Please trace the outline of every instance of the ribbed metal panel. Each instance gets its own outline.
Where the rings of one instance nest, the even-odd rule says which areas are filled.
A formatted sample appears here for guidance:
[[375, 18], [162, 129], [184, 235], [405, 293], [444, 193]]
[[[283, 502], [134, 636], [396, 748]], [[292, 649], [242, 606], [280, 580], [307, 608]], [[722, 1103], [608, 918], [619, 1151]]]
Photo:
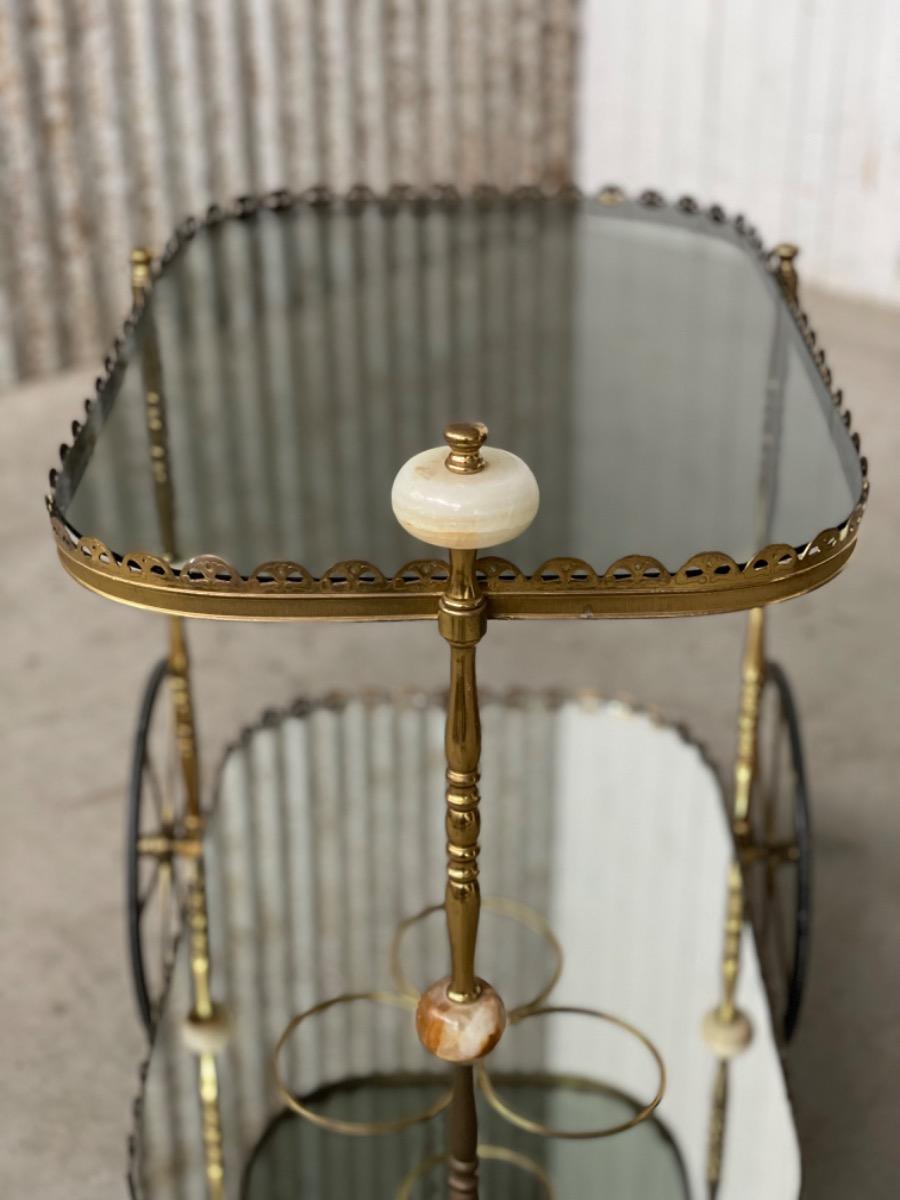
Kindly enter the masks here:
[[582, 22], [579, 111], [580, 141], [576, 178], [586, 187], [613, 181], [633, 190], [653, 185], [674, 196], [685, 192], [747, 214], [771, 241], [793, 240], [802, 246], [801, 279], [900, 305], [900, 6], [893, 0], [817, 0], [816, 4], [775, 0], [584, 0]]
[[[885, 0], [824, 0], [816, 5], [648, 0], [345, 0], [0, 0], [0, 385], [98, 356], [127, 302], [126, 254], [137, 240], [159, 248], [180, 216], [245, 191], [325, 182], [339, 189], [359, 179], [381, 188], [391, 182], [553, 182], [574, 173], [586, 187], [614, 179], [629, 187], [691, 192], [747, 212], [771, 239], [791, 237], [804, 247], [804, 279], [900, 303], [900, 234], [895, 214], [900, 186], [900, 7]], [[576, 167], [573, 140], [576, 107], [580, 132]]]
[[98, 356], [127, 304], [127, 253], [135, 242], [161, 247], [178, 218], [244, 192], [325, 183], [340, 190], [360, 180], [380, 189], [392, 183], [557, 182], [571, 175], [576, 0], [341, 0], [0, 0], [0, 385]]

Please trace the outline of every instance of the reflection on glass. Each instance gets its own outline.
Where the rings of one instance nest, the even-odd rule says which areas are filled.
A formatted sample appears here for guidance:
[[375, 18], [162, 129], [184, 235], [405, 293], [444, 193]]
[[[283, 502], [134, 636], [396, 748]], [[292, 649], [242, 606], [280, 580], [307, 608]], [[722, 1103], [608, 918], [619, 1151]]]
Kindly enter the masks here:
[[146, 421], [141, 338], [158, 338], [167, 404], [168, 457], [176, 512], [176, 562], [199, 553], [216, 553], [246, 574], [265, 560], [293, 560], [320, 574], [339, 559], [369, 559], [389, 573], [424, 551], [395, 525], [388, 502], [393, 474], [411, 454], [437, 442], [448, 419], [486, 420], [494, 441], [527, 459], [542, 486], [542, 508], [532, 528], [509, 547], [508, 556], [527, 571], [558, 554], [582, 558], [602, 570], [624, 554], [651, 554], [672, 570], [701, 550], [722, 550], [742, 563], [761, 547], [760, 488], [764, 489], [766, 539], [798, 546], [849, 516], [861, 488], [856, 454], [792, 322], [784, 322], [776, 285], [728, 227], [667, 210], [541, 202], [511, 206], [349, 211], [302, 208], [229, 221], [197, 233], [159, 280], [116, 392], [92, 417], [62, 472], [58, 499], [71, 525], [119, 550], [164, 550], [153, 492]]
[[[389, 967], [391, 946], [400, 920], [433, 903], [443, 884], [443, 708], [439, 703], [408, 697], [300, 707], [255, 729], [228, 755], [208, 836], [210, 936], [214, 978], [232, 1019], [232, 1038], [219, 1066], [227, 1196], [267, 1200], [290, 1197], [390, 1196], [408, 1170], [445, 1148], [442, 1118], [380, 1139], [339, 1137], [282, 1114], [270, 1068], [270, 1053], [291, 1015], [339, 992], [397, 987]], [[718, 780], [697, 749], [672, 730], [618, 705], [522, 695], [484, 702], [483, 890], [530, 905], [546, 917], [565, 951], [564, 971], [548, 1003], [588, 1005], [620, 1015], [644, 1030], [660, 1049], [668, 1069], [669, 1087], [655, 1118], [621, 1136], [593, 1143], [539, 1139], [506, 1123], [481, 1098], [481, 1140], [521, 1151], [550, 1173], [561, 1200], [596, 1194], [663, 1200], [703, 1195], [716, 1064], [700, 1033], [701, 1018], [719, 998], [722, 915], [731, 844]], [[656, 1084], [646, 1056], [626, 1038], [572, 1020], [526, 1021], [507, 1033], [490, 1065], [498, 1093], [543, 1123], [585, 1127], [612, 1123], [646, 1102]], [[355, 1003], [301, 1027], [286, 1056], [287, 1078], [318, 1110], [358, 1121], [407, 1113], [435, 1099], [435, 1066], [418, 1045], [409, 1015], [400, 1009]], [[738, 1000], [757, 1030], [753, 1044], [732, 1066], [720, 1199], [795, 1200], [800, 1186], [797, 1142], [753, 942], [746, 932]], [[138, 1121], [134, 1175], [145, 1200], [202, 1195], [203, 1155], [194, 1060], [182, 1049], [180, 1027], [191, 1000], [186, 950], [183, 945], [152, 1053]], [[552, 951], [533, 929], [485, 914], [478, 968], [511, 1002], [535, 994], [553, 963]], [[446, 969], [446, 934], [438, 919], [411, 927], [403, 943], [403, 968], [413, 980], [437, 978]], [[500, 1195], [529, 1196], [532, 1183], [498, 1162], [484, 1168]]]

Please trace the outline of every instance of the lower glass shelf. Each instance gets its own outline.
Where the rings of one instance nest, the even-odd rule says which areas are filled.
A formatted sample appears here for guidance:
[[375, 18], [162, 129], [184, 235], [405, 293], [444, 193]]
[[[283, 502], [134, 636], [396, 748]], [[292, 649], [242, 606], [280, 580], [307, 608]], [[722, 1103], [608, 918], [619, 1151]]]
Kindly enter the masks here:
[[[352, 1197], [356, 1200], [379, 1200], [400, 1195], [400, 1200], [444, 1200], [446, 1190], [439, 1160], [446, 1150], [443, 1121], [433, 1121], [388, 1138], [345, 1138], [322, 1131], [287, 1111], [273, 1118], [252, 1154], [244, 1172], [242, 1200], [278, 1200], [282, 1197]], [[690, 1195], [686, 1170], [671, 1134], [657, 1118], [651, 1118], [627, 1136], [604, 1144], [541, 1139], [537, 1141], [504, 1122], [481, 1098], [479, 1105], [480, 1140], [487, 1152], [481, 1155], [480, 1180], [483, 1199], [544, 1200], [547, 1192], [542, 1176], [550, 1177], [555, 1195], [577, 1197], [596, 1195], [651, 1197], [655, 1200], [686, 1200]], [[603, 1126], [629, 1119], [642, 1103], [587, 1079], [499, 1074], [494, 1081], [523, 1113], [547, 1124]], [[433, 1074], [391, 1078], [380, 1076], [338, 1083], [306, 1099], [320, 1113], [346, 1121], [374, 1121], [428, 1107], [446, 1089], [446, 1078]]]
[[[384, 1121], [433, 1106], [448, 1081], [415, 1038], [410, 996], [447, 970], [447, 941], [439, 900], [443, 878], [443, 696], [342, 697], [269, 715], [230, 748], [219, 775], [204, 844], [212, 992], [230, 1018], [228, 1043], [204, 1064], [184, 1044], [183, 1025], [193, 1003], [190, 938], [183, 934], [176, 948], [136, 1106], [129, 1179], [137, 1200], [421, 1200], [445, 1195], [445, 1115], [385, 1136], [338, 1136], [286, 1111], [275, 1086], [271, 1054], [292, 1016], [340, 993], [379, 990], [406, 995], [406, 1004], [344, 1003], [297, 1027], [279, 1063], [290, 1091], [321, 1114], [349, 1122]], [[702, 1035], [703, 1017], [720, 1001], [723, 930], [733, 849], [719, 778], [696, 745], [657, 718], [595, 696], [521, 693], [483, 701], [482, 880], [484, 895], [477, 970], [497, 988], [511, 1011], [528, 1004], [598, 1008], [640, 1028], [658, 1049], [668, 1074], [666, 1094], [653, 1116], [628, 1132], [593, 1142], [542, 1137], [511, 1124], [478, 1092], [481, 1200], [523, 1200], [548, 1195], [573, 1200], [601, 1194], [636, 1200], [716, 1196], [718, 1200], [796, 1200], [800, 1186], [800, 1153], [754, 937], [743, 928], [737, 1003], [753, 1025], [751, 1045], [723, 1065]], [[545, 1127], [579, 1131], [624, 1123], [653, 1096], [659, 1074], [645, 1047], [613, 1023], [584, 1021], [570, 1010], [558, 1020], [524, 1020], [509, 1027], [487, 1063], [494, 1091], [506, 1107]]]

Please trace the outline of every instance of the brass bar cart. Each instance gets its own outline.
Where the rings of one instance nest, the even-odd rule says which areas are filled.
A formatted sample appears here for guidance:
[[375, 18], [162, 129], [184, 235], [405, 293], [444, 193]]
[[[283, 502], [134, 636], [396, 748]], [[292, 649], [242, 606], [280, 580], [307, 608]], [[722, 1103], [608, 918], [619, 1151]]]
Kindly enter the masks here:
[[[823, 585], [844, 567], [854, 547], [869, 487], [858, 440], [800, 304], [794, 246], [766, 249], [748, 222], [684, 198], [671, 205], [653, 191], [632, 200], [613, 187], [587, 198], [576, 190], [396, 190], [379, 198], [360, 186], [341, 198], [325, 191], [248, 197], [183, 223], [158, 259], [139, 249], [132, 257], [133, 308], [52, 482], [47, 504], [62, 566], [75, 580], [102, 596], [166, 615], [170, 650], [149, 681], [135, 748], [128, 854], [133, 967], [142, 1018], [153, 1031], [172, 966], [172, 937], [184, 919], [190, 946], [191, 1004], [182, 1036], [197, 1062], [209, 1194], [226, 1195], [217, 1065], [230, 1039], [228, 1006], [214, 1001], [204, 843], [206, 825], [184, 618], [243, 620], [434, 620], [451, 656], [445, 738], [446, 910], [449, 973], [411, 995], [374, 989], [321, 998], [294, 1016], [272, 1047], [281, 1099], [313, 1124], [344, 1135], [389, 1136], [448, 1111], [447, 1149], [434, 1156], [453, 1198], [479, 1195], [479, 1162], [503, 1162], [552, 1194], [552, 1179], [524, 1150], [481, 1145], [477, 1096], [520, 1131], [563, 1139], [601, 1139], [651, 1120], [666, 1092], [667, 1068], [651, 1036], [589, 995], [572, 1004], [511, 1008], [475, 968], [480, 910], [480, 723], [475, 649], [494, 619], [599, 619], [748, 612], [732, 801], [733, 862], [728, 872], [720, 998], [703, 1023], [705, 1041], [717, 1059], [707, 1160], [708, 1191], [720, 1187], [730, 1062], [753, 1043], [752, 1023], [736, 1002], [744, 920], [753, 905], [762, 952], [788, 874], [794, 910], [787, 960], [769, 968], [774, 1019], [786, 1039], [796, 1026], [804, 974], [809, 916], [808, 810], [798, 722], [785, 673], [764, 656], [765, 608]], [[361, 1002], [408, 1012], [428, 1053], [448, 1064], [448, 1087], [418, 1113], [357, 1122], [324, 1114], [287, 1079], [283, 1063], [301, 1026]], [[648, 1056], [654, 1083], [631, 1114], [600, 1128], [570, 1128], [520, 1112], [495, 1087], [492, 1052], [525, 1020], [574, 1017], [613, 1025]], [[152, 749], [164, 691], [173, 719], [174, 773], [162, 774]], [[163, 948], [151, 980], [150, 912]], [[406, 1195], [430, 1169], [412, 1164]], [[510, 542], [512, 558], [481, 553]], [[518, 917], [540, 933], [541, 915]], [[443, 429], [446, 445], [423, 451]]]

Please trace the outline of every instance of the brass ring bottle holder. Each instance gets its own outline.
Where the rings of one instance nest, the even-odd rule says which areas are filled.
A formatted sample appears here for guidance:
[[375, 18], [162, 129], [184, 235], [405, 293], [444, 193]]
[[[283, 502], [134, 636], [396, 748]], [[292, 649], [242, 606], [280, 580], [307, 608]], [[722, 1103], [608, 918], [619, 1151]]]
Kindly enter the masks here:
[[[353, 1134], [391, 1133], [449, 1108], [448, 1153], [417, 1165], [403, 1185], [407, 1190], [439, 1163], [446, 1163], [450, 1197], [477, 1197], [479, 1148], [475, 1096], [476, 1073], [486, 1099], [504, 1119], [539, 1135], [576, 1138], [605, 1137], [640, 1123], [652, 1114], [666, 1090], [663, 1059], [647, 1037], [627, 1022], [594, 1009], [541, 1007], [561, 970], [561, 950], [543, 917], [509, 901], [492, 902], [498, 910], [532, 929], [552, 947], [556, 961], [550, 982], [535, 999], [508, 1014], [498, 991], [475, 974], [475, 955], [481, 906], [478, 865], [480, 824], [479, 770], [481, 737], [475, 663], [476, 646], [486, 631], [486, 602], [477, 578], [477, 550], [507, 543], [530, 527], [539, 507], [538, 485], [528, 465], [510, 452], [485, 446], [486, 426], [466, 423], [446, 426], [445, 445], [417, 454], [399, 470], [392, 489], [393, 512], [404, 529], [427, 544], [449, 550], [450, 566], [448, 584], [439, 604], [438, 630], [450, 648], [450, 681], [445, 735], [447, 864], [444, 905], [449, 938], [450, 974], [428, 986], [415, 1002], [399, 965], [399, 943], [405, 929], [435, 909], [427, 909], [400, 924], [391, 958], [399, 993], [371, 993], [337, 997], [295, 1016], [277, 1043], [274, 1067], [279, 1093], [290, 1108], [326, 1129]], [[332, 1006], [366, 999], [415, 1008], [415, 1022], [420, 1041], [431, 1054], [452, 1066], [450, 1091], [420, 1114], [359, 1126], [314, 1114], [291, 1093], [280, 1072], [279, 1057], [294, 1028]], [[541, 1126], [514, 1112], [495, 1092], [483, 1064], [508, 1026], [532, 1017], [573, 1014], [610, 1022], [645, 1045], [658, 1068], [659, 1082], [653, 1099], [622, 1125], [600, 1130], [568, 1131]], [[503, 1148], [483, 1147], [482, 1154], [535, 1173], [550, 1187], [543, 1171], [524, 1156], [511, 1156]]]

